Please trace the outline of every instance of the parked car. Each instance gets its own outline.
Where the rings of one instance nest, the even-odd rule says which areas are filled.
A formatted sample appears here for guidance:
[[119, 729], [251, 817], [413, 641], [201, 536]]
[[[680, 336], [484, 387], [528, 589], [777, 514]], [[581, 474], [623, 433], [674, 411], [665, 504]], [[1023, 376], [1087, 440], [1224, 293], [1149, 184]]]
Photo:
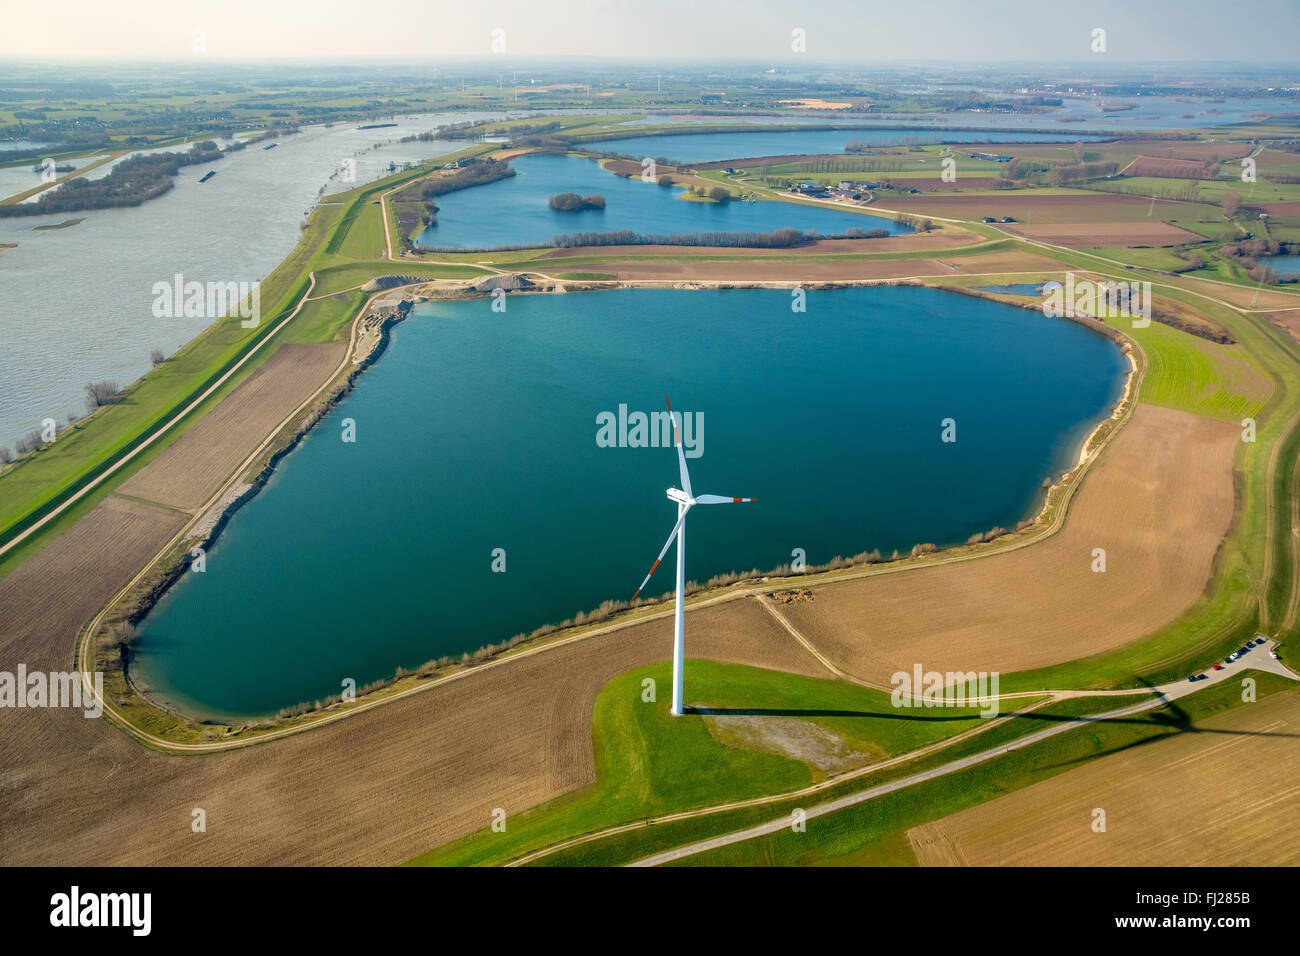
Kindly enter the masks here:
[[1274, 659], [1280, 659], [1278, 653], [1274, 651], [1270, 653], [1270, 657]]
[[1220, 663], [1221, 664], [1216, 664], [1213, 669], [1216, 670], [1222, 670], [1224, 669], [1224, 665]]

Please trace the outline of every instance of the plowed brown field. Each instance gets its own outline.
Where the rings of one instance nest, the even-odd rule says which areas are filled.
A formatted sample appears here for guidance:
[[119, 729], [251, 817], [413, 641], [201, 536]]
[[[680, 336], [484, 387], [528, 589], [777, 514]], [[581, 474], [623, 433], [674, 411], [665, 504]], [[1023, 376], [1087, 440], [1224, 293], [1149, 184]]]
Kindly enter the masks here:
[[[5, 863], [316, 864], [393, 864], [489, 823], [495, 807], [514, 813], [594, 781], [590, 714], [596, 694], [611, 678], [630, 669], [671, 657], [671, 617], [472, 672], [469, 676], [302, 735], [264, 746], [197, 758], [166, 757], [143, 748], [109, 725], [68, 710], [0, 710], [0, 860]], [[690, 655], [821, 676], [828, 674], [753, 600], [692, 612], [690, 626]], [[191, 811], [206, 810], [208, 832], [191, 833]]]
[[[1142, 404], [1080, 487], [1063, 530], [1042, 543], [990, 558], [864, 578], [819, 589], [816, 600], [782, 609], [795, 626], [836, 665], [861, 678], [887, 685], [891, 674], [921, 664], [925, 670], [1011, 672], [1036, 668], [1113, 649], [1151, 632], [1186, 609], [1203, 590], [1215, 551], [1227, 528], [1233, 509], [1232, 461], [1240, 436], [1234, 424]], [[1095, 548], [1106, 551], [1106, 572], [1091, 571]]]
[[346, 348], [341, 344], [289, 344], [282, 347], [199, 422], [159, 456], [121, 486], [121, 493], [188, 509], [196, 508], [206, 501], [244, 458], [248, 456], [276, 425], [323, 384], [330, 371], [338, 365]]
[[1061, 273], [1061, 263], [1032, 253], [1019, 251], [984, 256], [938, 257], [925, 259], [834, 262], [803, 262], [773, 261], [769, 262], [721, 261], [716, 262], [659, 260], [601, 262], [590, 267], [617, 274], [620, 279], [640, 280], [763, 281], [781, 282], [891, 279], [924, 276], [999, 274], [1023, 272]]
[[84, 622], [179, 530], [189, 516], [175, 510], [111, 497], [100, 503], [75, 525], [0, 581], [0, 670], [12, 671], [20, 661], [35, 669], [34, 658], [46, 669], [67, 669], [71, 664], [74, 636]]
[[1006, 230], [1020, 236], [1028, 235], [1031, 239], [1076, 248], [1155, 247], [1171, 246], [1200, 240], [1200, 236], [1169, 223], [1148, 220], [1131, 222], [1042, 224], [1037, 222], [1031, 224], [1019, 223], [1002, 225]]
[[[1099, 760], [1010, 794], [907, 832], [920, 865], [1029, 866], [1300, 866], [1300, 842], [1291, 837], [1288, 824], [1300, 817], [1300, 783], [1294, 773], [1294, 756], [1300, 740], [1300, 692], [1285, 691], [1198, 724], [1195, 729]], [[1106, 832], [1093, 832], [1091, 826], [1096, 807], [1106, 812]]]

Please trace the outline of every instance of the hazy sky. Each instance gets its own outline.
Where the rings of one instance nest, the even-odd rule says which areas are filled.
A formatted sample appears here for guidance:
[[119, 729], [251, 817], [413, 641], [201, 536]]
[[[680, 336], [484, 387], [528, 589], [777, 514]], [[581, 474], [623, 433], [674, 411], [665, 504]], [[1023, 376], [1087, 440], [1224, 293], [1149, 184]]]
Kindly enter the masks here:
[[[205, 55], [212, 58], [341, 57], [390, 54], [401, 58], [491, 55], [494, 29], [504, 30], [505, 54], [522, 57], [560, 55], [645, 58], [736, 58], [779, 62], [793, 58], [792, 29], [806, 30], [807, 58], [871, 62], [900, 59], [1005, 60], [1219, 60], [1296, 62], [1300, 21], [1299, 0], [1249, 0], [1228, 5], [1219, 0], [885, 0], [804, 0], [780, 3], [750, 0], [334, 0], [5, 0], [0, 56], [163, 58]], [[1106, 53], [1092, 53], [1092, 30], [1106, 29]]]

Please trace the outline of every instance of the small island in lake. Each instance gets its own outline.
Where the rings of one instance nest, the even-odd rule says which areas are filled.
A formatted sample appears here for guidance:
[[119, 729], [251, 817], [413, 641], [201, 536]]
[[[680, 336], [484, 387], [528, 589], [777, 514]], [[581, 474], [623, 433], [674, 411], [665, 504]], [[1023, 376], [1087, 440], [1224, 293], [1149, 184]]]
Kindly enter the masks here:
[[550, 208], [561, 211], [579, 211], [589, 209], [604, 209], [606, 204], [605, 198], [597, 193], [583, 197], [575, 193], [563, 193], [551, 197], [549, 201]]

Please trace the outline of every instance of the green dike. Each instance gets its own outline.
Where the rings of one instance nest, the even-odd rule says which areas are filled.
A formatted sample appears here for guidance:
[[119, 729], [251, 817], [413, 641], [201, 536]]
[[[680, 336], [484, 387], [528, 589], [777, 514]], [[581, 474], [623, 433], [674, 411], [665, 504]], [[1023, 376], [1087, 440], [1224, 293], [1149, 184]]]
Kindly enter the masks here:
[[[506, 834], [484, 830], [413, 860], [416, 865], [496, 865], [572, 836], [665, 813], [801, 788], [826, 777], [810, 764], [781, 755], [719, 744], [700, 717], [673, 718], [667, 713], [672, 671], [666, 662], [622, 674], [610, 681], [596, 698], [593, 717], [596, 784], [533, 809], [509, 814]], [[908, 752], [978, 726], [982, 720], [974, 708], [927, 711], [924, 717], [903, 719], [884, 693], [833, 679], [822, 679], [693, 658], [688, 665], [687, 699], [700, 706], [785, 711], [842, 738], [852, 749], [871, 755], [871, 762]], [[642, 702], [643, 679], [656, 681], [658, 702]]]
[[[309, 273], [342, 261], [328, 249], [341, 245], [360, 212], [378, 193], [429, 173], [429, 167], [420, 167], [329, 198], [313, 210], [306, 229], [288, 257], [262, 282], [260, 293], [264, 308], [259, 326], [245, 330], [235, 316], [221, 318], [159, 366], [125, 389], [118, 403], [98, 410], [44, 449], [26, 457], [0, 474], [0, 545], [6, 543], [82, 489], [124, 455], [140, 445], [271, 334], [276, 325], [291, 312], [309, 289]], [[280, 341], [331, 341], [340, 330], [330, 322], [345, 322], [351, 315], [341, 308], [335, 308], [316, 323], [301, 322], [301, 313], [279, 336]], [[173, 441], [212, 407], [214, 400], [226, 394], [263, 364], [275, 349], [265, 347], [209, 399], [169, 433], [167, 441]], [[6, 574], [70, 524], [64, 515], [0, 559], [0, 576]], [[82, 515], [127, 475], [120, 472], [71, 510]], [[128, 473], [157, 455], [167, 443], [159, 442], [124, 471]], [[453, 155], [460, 156], [492, 148], [477, 146]], [[303, 336], [298, 327], [311, 324], [311, 336]], [[427, 274], [437, 275], [440, 269], [431, 266]], [[383, 263], [389, 272], [396, 263]]]
[[[1114, 722], [1104, 722], [1063, 734], [1004, 757], [809, 821], [806, 833], [782, 832], [731, 845], [679, 861], [680, 865], [703, 866], [742, 865], [916, 865], [909, 845], [903, 855], [907, 830], [1041, 781], [1126, 746], [1187, 732], [1195, 723], [1243, 705], [1240, 685], [1234, 681], [1212, 687], [1179, 701], [1179, 709], [1166, 708]], [[1259, 698], [1275, 693], [1298, 693], [1294, 683], [1272, 673], [1254, 672]]]

